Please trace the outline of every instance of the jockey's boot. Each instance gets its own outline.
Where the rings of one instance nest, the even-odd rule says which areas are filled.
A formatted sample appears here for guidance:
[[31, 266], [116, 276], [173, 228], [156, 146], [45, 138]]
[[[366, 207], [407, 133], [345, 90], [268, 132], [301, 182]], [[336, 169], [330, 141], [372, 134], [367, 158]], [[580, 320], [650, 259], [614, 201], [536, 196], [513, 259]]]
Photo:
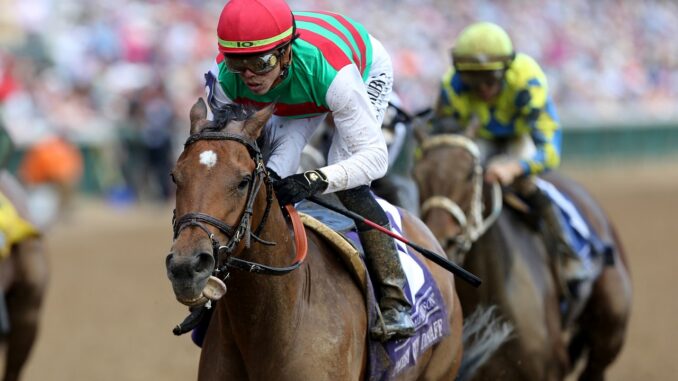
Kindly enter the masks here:
[[[389, 236], [375, 229], [370, 229], [358, 233], [365, 252], [366, 262], [369, 272], [374, 276], [378, 290], [377, 295], [380, 296], [379, 303], [383, 324], [372, 327], [370, 332], [373, 338], [382, 341], [393, 339], [409, 337], [414, 334], [414, 324], [409, 313], [412, 307], [405, 295], [404, 286], [406, 281], [394, 240]], [[390, 229], [390, 225], [386, 223], [385, 228]]]
[[[394, 240], [389, 236], [360, 221], [355, 221], [365, 254], [367, 269], [374, 279], [382, 318], [376, 327], [371, 327], [370, 332], [372, 337], [377, 340], [386, 341], [392, 338], [400, 338], [412, 336], [414, 332], [414, 324], [409, 314], [412, 307], [405, 295], [403, 287], [406, 281]], [[351, 189], [335, 192], [344, 206], [350, 210], [381, 226], [390, 228], [388, 217], [372, 194], [368, 186], [360, 186]]]
[[568, 293], [571, 298], [578, 298], [580, 286], [592, 276], [589, 269], [578, 254], [573, 250], [565, 234], [565, 229], [564, 222], [557, 207], [547, 194], [535, 186], [529, 194], [525, 195], [527, 202], [534, 208], [538, 218], [540, 219], [540, 230], [547, 246], [551, 245], [556, 251], [557, 256], [552, 257], [558, 262], [556, 268], [560, 267], [564, 282], [564, 292]]

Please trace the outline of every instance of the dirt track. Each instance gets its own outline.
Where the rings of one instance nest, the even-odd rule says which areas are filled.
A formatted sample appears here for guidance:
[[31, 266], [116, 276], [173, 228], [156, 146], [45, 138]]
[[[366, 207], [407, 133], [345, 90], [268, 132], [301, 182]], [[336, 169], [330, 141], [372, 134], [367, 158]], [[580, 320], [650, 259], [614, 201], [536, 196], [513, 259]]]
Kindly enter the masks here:
[[[53, 229], [49, 236], [52, 278], [39, 340], [25, 374], [25, 380], [77, 381], [82, 380], [195, 380], [199, 353], [188, 337], [174, 337], [170, 329], [184, 317], [185, 309], [175, 302], [164, 268], [164, 259], [171, 242], [171, 206], [141, 206], [117, 210], [96, 200], [82, 200], [71, 219]], [[675, 380], [678, 369], [675, 352], [678, 347], [678, 300], [675, 296], [674, 272], [678, 265], [678, 252], [674, 247], [678, 232], [678, 165], [657, 170], [646, 168], [566, 171], [585, 185], [603, 205], [617, 225], [630, 257], [635, 290], [633, 315], [627, 345], [610, 372], [609, 380]], [[662, 181], [660, 174], [673, 178]]]

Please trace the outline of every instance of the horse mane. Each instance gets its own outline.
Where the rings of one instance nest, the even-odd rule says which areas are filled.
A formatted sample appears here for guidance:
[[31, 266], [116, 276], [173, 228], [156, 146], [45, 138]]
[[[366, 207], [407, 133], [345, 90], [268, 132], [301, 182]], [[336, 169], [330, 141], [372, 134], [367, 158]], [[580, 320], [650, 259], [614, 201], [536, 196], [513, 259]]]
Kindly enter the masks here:
[[[231, 121], [245, 121], [252, 117], [258, 110], [255, 106], [235, 103], [231, 103], [217, 106], [212, 106], [212, 111], [214, 115], [214, 119], [210, 126], [206, 127], [205, 130], [210, 131], [222, 131]], [[256, 142], [261, 151], [264, 162], [267, 163], [272, 153], [280, 147], [282, 143], [281, 139], [276, 139], [275, 129], [263, 128], [261, 134]]]
[[209, 128], [210, 130], [217, 131], [222, 131], [231, 121], [244, 121], [249, 119], [256, 113], [257, 109], [253, 106], [233, 103], [221, 105], [212, 107], [212, 111], [214, 115], [213, 123]]

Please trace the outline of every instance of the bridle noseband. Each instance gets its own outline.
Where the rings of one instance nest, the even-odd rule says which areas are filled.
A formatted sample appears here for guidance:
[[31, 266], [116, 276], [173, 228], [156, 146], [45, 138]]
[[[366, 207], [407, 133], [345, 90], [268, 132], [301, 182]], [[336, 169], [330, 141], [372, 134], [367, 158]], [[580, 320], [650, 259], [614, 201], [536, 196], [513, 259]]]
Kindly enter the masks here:
[[[215, 276], [225, 279], [228, 275], [227, 268], [234, 268], [247, 271], [272, 275], [282, 275], [294, 270], [301, 265], [300, 261], [290, 266], [279, 268], [252, 262], [237, 258], [232, 255], [239, 243], [244, 239], [246, 248], [250, 247], [250, 237], [263, 245], [273, 246], [276, 242], [269, 242], [259, 237], [269, 215], [273, 199], [273, 192], [271, 180], [265, 167], [262, 154], [256, 142], [242, 136], [215, 129], [205, 129], [198, 133], [191, 135], [184, 144], [184, 149], [196, 142], [202, 140], [228, 140], [238, 142], [246, 146], [255, 164], [255, 168], [252, 173], [252, 181], [248, 190], [246, 204], [238, 225], [233, 227], [214, 217], [200, 212], [189, 212], [176, 219], [176, 209], [173, 214], [173, 238], [177, 239], [181, 231], [187, 227], [196, 226], [207, 234], [212, 243], [213, 255], [217, 264], [214, 271]], [[256, 196], [263, 183], [265, 187], [267, 196], [265, 210], [259, 225], [254, 232], [251, 230], [253, 207]], [[217, 229], [230, 239], [224, 245], [216, 239], [214, 235], [205, 225], [209, 225]]]

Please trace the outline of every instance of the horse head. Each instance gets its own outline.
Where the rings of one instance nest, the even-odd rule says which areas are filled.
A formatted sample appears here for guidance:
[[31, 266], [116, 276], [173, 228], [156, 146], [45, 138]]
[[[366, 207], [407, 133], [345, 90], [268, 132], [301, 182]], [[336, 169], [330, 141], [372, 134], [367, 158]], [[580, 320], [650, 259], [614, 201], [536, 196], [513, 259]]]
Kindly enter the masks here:
[[273, 203], [268, 176], [256, 141], [274, 109], [270, 106], [258, 111], [244, 106], [231, 105], [214, 121], [207, 120], [207, 108], [203, 100], [199, 99], [190, 109], [190, 134], [171, 174], [176, 186], [176, 202], [173, 221], [174, 241], [166, 261], [167, 276], [171, 282], [177, 301], [190, 306], [203, 304], [209, 299], [217, 299], [225, 294], [225, 286], [219, 277], [227, 259], [249, 246], [250, 238], [257, 235], [266, 218], [259, 218], [257, 227], [252, 227], [253, 215], [265, 216]]
[[[483, 173], [478, 146], [468, 137], [458, 134], [440, 134], [426, 138], [421, 146], [422, 156], [415, 165], [413, 172], [419, 187], [422, 219], [430, 228], [451, 260], [462, 263], [464, 254], [469, 250], [471, 245], [487, 228], [492, 221], [483, 217]], [[495, 193], [499, 190], [498, 186], [494, 186]], [[493, 209], [498, 208], [495, 202]], [[492, 216], [498, 215], [498, 210]]]

